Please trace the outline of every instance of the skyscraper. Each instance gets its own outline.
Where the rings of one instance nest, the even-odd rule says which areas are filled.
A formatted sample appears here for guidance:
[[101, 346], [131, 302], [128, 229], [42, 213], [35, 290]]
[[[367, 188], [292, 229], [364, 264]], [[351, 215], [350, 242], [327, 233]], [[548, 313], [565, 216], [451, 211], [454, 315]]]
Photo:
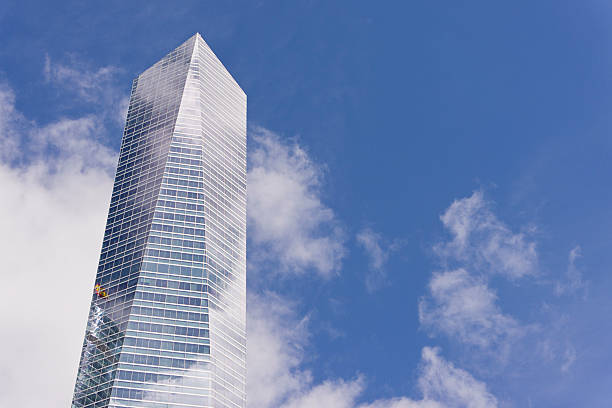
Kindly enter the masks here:
[[133, 82], [128, 112], [82, 351], [72, 407], [245, 407], [246, 295], [246, 96], [199, 34], [195, 35], [137, 77]]

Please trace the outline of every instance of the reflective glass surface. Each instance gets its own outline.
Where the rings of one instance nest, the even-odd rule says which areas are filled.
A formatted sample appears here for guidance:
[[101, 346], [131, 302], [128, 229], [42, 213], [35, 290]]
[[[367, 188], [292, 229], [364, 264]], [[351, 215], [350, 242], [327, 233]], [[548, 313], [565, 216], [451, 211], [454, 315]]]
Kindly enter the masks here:
[[246, 96], [201, 37], [196, 34], [134, 80], [115, 182], [74, 395], [72, 407], [245, 407], [246, 295]]

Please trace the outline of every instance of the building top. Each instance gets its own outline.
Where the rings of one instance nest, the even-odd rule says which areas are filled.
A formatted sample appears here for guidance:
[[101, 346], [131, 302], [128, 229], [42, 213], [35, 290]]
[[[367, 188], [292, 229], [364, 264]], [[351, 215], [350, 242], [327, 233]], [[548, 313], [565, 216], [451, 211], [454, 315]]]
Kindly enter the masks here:
[[184, 47], [190, 48], [191, 57], [188, 59], [191, 60], [193, 53], [197, 48], [195, 47], [201, 47], [207, 50], [213, 56], [215, 61], [222, 67], [227, 76], [236, 86], [245, 97], [246, 99], [246, 94], [229, 71], [206, 42], [200, 33], [196, 32], [195, 34], [190, 37], [180, 45], [171, 51], [167, 54], [160, 60], [142, 72], [139, 76], [150, 70], [154, 67], [163, 64], [172, 53]]

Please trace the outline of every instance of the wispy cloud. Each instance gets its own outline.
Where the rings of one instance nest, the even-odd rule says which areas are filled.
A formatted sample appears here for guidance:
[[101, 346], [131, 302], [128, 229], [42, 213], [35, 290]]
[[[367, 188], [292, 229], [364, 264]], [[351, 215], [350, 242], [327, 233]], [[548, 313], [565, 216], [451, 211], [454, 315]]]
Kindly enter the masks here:
[[454, 201], [439, 219], [451, 234], [452, 240], [440, 242], [433, 248], [444, 266], [457, 266], [433, 273], [428, 286], [428, 294], [419, 301], [419, 318], [423, 327], [433, 334], [442, 334], [469, 347], [477, 347], [481, 351], [505, 360], [509, 355], [511, 346], [529, 331], [529, 327], [520, 323], [513, 317], [503, 313], [497, 303], [497, 295], [488, 285], [490, 275], [500, 275], [514, 281], [522, 276], [534, 275], [537, 271], [537, 254], [534, 243], [529, 241], [523, 233], [514, 233], [491, 211], [492, 204], [485, 200], [481, 191], [476, 191], [471, 196]]
[[587, 289], [587, 282], [584, 281], [583, 274], [576, 264], [577, 260], [582, 257], [582, 250], [580, 246], [575, 246], [569, 253], [567, 270], [563, 279], [558, 281], [555, 286], [555, 294], [559, 296], [566, 294], [572, 294], [582, 289]]
[[71, 92], [76, 95], [78, 103], [86, 103], [98, 107], [103, 119], [113, 121], [116, 125], [123, 126], [125, 122], [129, 100], [129, 96], [116, 85], [116, 78], [122, 71], [117, 67], [109, 66], [91, 70], [86, 63], [71, 55], [67, 63], [56, 62], [46, 55], [44, 69], [44, 77], [47, 82], [61, 89], [62, 92]]
[[565, 373], [569, 371], [571, 367], [574, 363], [577, 355], [576, 350], [571, 344], [567, 344], [566, 347], [563, 357], [563, 363], [561, 366], [561, 371]]
[[13, 90], [6, 83], [0, 82], [0, 159], [4, 162], [12, 161], [15, 157], [19, 155], [20, 135], [29, 124], [23, 115], [15, 109], [15, 95]]
[[510, 316], [503, 314], [497, 304], [497, 296], [494, 291], [489, 288], [485, 280], [471, 275], [464, 269], [434, 273], [428, 286], [429, 295], [421, 299], [419, 303], [419, 317], [422, 324], [426, 329], [444, 334], [465, 344], [479, 347], [483, 349], [493, 349], [502, 356], [507, 355], [509, 345], [525, 334], [527, 329]]
[[268, 271], [276, 269], [279, 273], [298, 274], [311, 270], [324, 277], [329, 277], [339, 272], [342, 259], [345, 253], [344, 232], [333, 211], [323, 203], [321, 196], [323, 177], [322, 167], [311, 160], [307, 153], [296, 143], [285, 143], [277, 134], [259, 127], [251, 128], [251, 148], [249, 154], [249, 164], [248, 181], [249, 185], [248, 208], [249, 236], [253, 249], [250, 261], [257, 270], [263, 264]]
[[94, 71], [86, 69], [83, 63], [72, 57], [70, 62], [70, 66], [58, 63], [52, 62], [50, 56], [45, 55], [44, 75], [46, 80], [64, 86], [69, 85], [83, 100], [93, 102], [104, 92], [104, 86], [108, 84], [119, 70], [118, 68], [110, 66], [100, 68]]
[[418, 381], [419, 388], [422, 392], [425, 400], [433, 400], [441, 402], [443, 406], [451, 408], [457, 407], [478, 408], [488, 408], [497, 406], [497, 400], [487, 389], [485, 384], [477, 380], [468, 372], [455, 366], [440, 356], [440, 349], [425, 347], [422, 352], [422, 371]]
[[400, 247], [400, 243], [397, 240], [390, 243], [379, 233], [374, 231], [372, 228], [367, 227], [360, 230], [356, 236], [357, 242], [365, 251], [369, 259], [369, 272], [366, 276], [365, 284], [368, 291], [372, 292], [387, 284], [387, 274], [385, 267], [390, 255]]
[[471, 268], [489, 274], [499, 274], [511, 279], [516, 279], [529, 275], [535, 274], [537, 270], [538, 259], [535, 242], [529, 240], [526, 234], [522, 232], [515, 233], [505, 224], [499, 220], [491, 210], [491, 203], [485, 201], [482, 191], [476, 191], [469, 197], [454, 201], [440, 218], [453, 237], [451, 241], [441, 243], [434, 248], [436, 252], [444, 262], [458, 262], [469, 263]]
[[358, 408], [494, 408], [498, 406], [497, 398], [489, 392], [485, 384], [477, 380], [468, 372], [455, 366], [440, 356], [439, 348], [424, 347], [422, 351], [420, 373], [418, 380], [418, 388], [424, 397], [418, 401], [406, 397], [377, 401], [371, 404], [362, 405]]

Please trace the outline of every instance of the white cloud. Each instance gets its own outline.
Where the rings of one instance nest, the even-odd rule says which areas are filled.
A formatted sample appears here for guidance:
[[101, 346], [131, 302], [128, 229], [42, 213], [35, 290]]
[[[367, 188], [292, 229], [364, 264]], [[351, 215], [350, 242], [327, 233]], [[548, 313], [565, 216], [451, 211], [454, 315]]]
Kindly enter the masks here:
[[372, 269], [381, 270], [387, 261], [389, 256], [389, 252], [382, 248], [382, 236], [378, 233], [374, 232], [371, 228], [364, 228], [357, 234], [356, 238], [358, 242], [366, 251], [370, 259], [370, 266]]
[[524, 233], [514, 233], [502, 222], [495, 215], [491, 210], [491, 204], [484, 200], [482, 191], [476, 191], [469, 197], [454, 201], [440, 218], [444, 225], [453, 235], [452, 241], [439, 244], [434, 248], [443, 260], [450, 261], [468, 262], [472, 268], [484, 271], [491, 274], [500, 274], [510, 279], [516, 279], [536, 273], [538, 260], [535, 242], [529, 241]]
[[254, 128], [251, 132], [252, 146], [249, 153], [250, 169], [248, 173], [249, 192], [248, 197], [248, 208], [249, 236], [253, 249], [250, 258], [251, 265], [264, 265], [268, 271], [273, 269], [286, 273], [302, 273], [310, 269], [325, 277], [329, 277], [338, 272], [345, 252], [343, 231], [332, 210], [323, 204], [320, 191], [322, 184], [322, 168], [312, 161], [304, 150], [295, 143], [285, 143], [274, 133], [262, 128]]
[[469, 197], [454, 201], [439, 219], [451, 233], [453, 239], [434, 245], [434, 251], [446, 267], [443, 271], [433, 273], [428, 286], [428, 293], [419, 301], [419, 318], [423, 327], [433, 334], [443, 334], [467, 347], [474, 358], [487, 357], [502, 362], [507, 362], [514, 344], [538, 326], [524, 325], [511, 316], [502, 312], [496, 292], [489, 287], [489, 276], [496, 275], [515, 281], [520, 278], [537, 274], [538, 259], [534, 241], [530, 242], [524, 233], [513, 233], [508, 226], [501, 222], [491, 210], [491, 203], [485, 201], [482, 192], [476, 191]]
[[399, 397], [401, 398], [396, 398], [384, 400], [378, 400], [370, 404], [364, 405], [359, 406], [359, 408], [447, 408], [440, 403], [436, 401], [428, 400], [414, 400], [409, 398], [403, 397]]
[[25, 141], [29, 146], [22, 145], [22, 152], [28, 151], [27, 162], [34, 160], [45, 165], [51, 166], [50, 170], [61, 171], [63, 166], [70, 166], [84, 171], [94, 169], [104, 170], [110, 176], [114, 176], [114, 168], [117, 162], [117, 154], [99, 141], [106, 132], [96, 116], [85, 116], [77, 119], [63, 119], [45, 126], [32, 129]]
[[419, 388], [423, 394], [425, 400], [435, 400], [440, 402], [445, 407], [452, 408], [457, 407], [480, 408], [497, 407], [497, 400], [493, 395], [488, 392], [485, 384], [475, 379], [466, 371], [456, 367], [452, 363], [448, 362], [439, 355], [439, 349], [426, 347], [422, 350], [422, 362], [423, 366], [421, 374], [418, 381]]
[[248, 328], [247, 345], [249, 352], [247, 356], [247, 402], [249, 407], [264, 408], [308, 408], [313, 407], [348, 408], [353, 407], [354, 401], [363, 389], [363, 381], [361, 377], [348, 381], [334, 379], [315, 384], [309, 371], [302, 368], [310, 336], [308, 329], [308, 317], [299, 317], [295, 310], [297, 304], [270, 291], [259, 294], [249, 293], [247, 322]]
[[429, 294], [421, 299], [419, 303], [419, 316], [422, 326], [435, 332], [441, 332], [466, 344], [486, 349], [493, 348], [503, 356], [508, 352], [508, 344], [523, 335], [526, 329], [510, 316], [503, 314], [496, 303], [498, 297], [488, 286], [484, 280], [473, 276], [463, 269], [457, 270], [434, 273], [428, 285]]
[[361, 378], [351, 381], [338, 380], [332, 381], [326, 381], [322, 383], [293, 396], [282, 408], [318, 408], [322, 407], [339, 408], [351, 408], [355, 406], [355, 399], [360, 395], [363, 390], [363, 382]]
[[369, 259], [369, 272], [366, 276], [365, 284], [368, 291], [372, 292], [387, 284], [387, 274], [384, 268], [392, 252], [397, 250], [400, 246], [399, 242], [395, 241], [391, 243], [386, 242], [382, 235], [376, 232], [367, 226], [361, 230], [356, 236], [357, 242], [365, 251]]
[[65, 119], [40, 127], [15, 110], [13, 92], [3, 84], [0, 99], [1, 146], [15, 146], [0, 157], [0, 184], [4, 188], [0, 205], [1, 247], [5, 249], [2, 257], [4, 273], [0, 274], [0, 286], [5, 288], [1, 297], [0, 318], [3, 322], [3, 348], [9, 351], [0, 356], [1, 383], [0, 388], [0, 405], [30, 408], [45, 406], [68, 406], [71, 400], [87, 314], [112, 184], [112, 172], [116, 159], [115, 153], [96, 141], [102, 131], [95, 117], [85, 117], [73, 120]]
[[466, 371], [456, 367], [439, 355], [440, 351], [438, 348], [424, 347], [422, 351], [422, 357], [418, 383], [418, 387], [423, 396], [422, 400], [414, 400], [406, 397], [377, 401], [371, 404], [361, 405], [360, 408], [493, 408], [498, 406], [497, 399], [487, 389], [485, 384], [477, 380]]
[[297, 318], [292, 304], [286, 300], [271, 292], [266, 292], [261, 294], [250, 293], [248, 298], [247, 319], [248, 334], [247, 339], [247, 399], [249, 406], [260, 408], [277, 406], [291, 395], [300, 391], [311, 382], [310, 373], [299, 368], [304, 356], [304, 347], [308, 341], [307, 318]]
[[569, 252], [568, 259], [568, 265], [564, 280], [556, 282], [555, 290], [555, 294], [559, 296], [565, 294], [572, 294], [581, 289], [586, 289], [587, 283], [584, 281], [582, 272], [576, 265], [577, 260], [582, 257], [582, 251], [580, 246], [576, 246]]

